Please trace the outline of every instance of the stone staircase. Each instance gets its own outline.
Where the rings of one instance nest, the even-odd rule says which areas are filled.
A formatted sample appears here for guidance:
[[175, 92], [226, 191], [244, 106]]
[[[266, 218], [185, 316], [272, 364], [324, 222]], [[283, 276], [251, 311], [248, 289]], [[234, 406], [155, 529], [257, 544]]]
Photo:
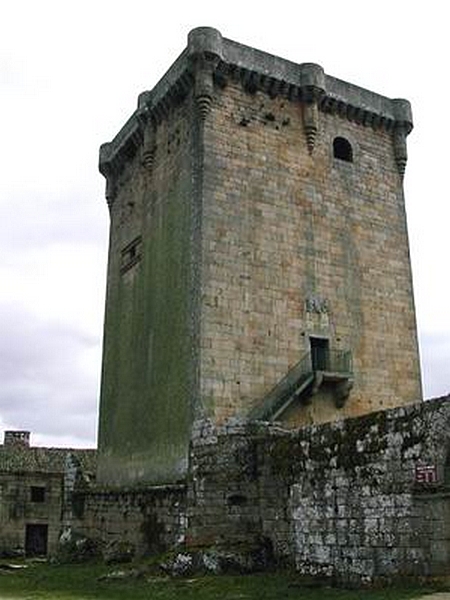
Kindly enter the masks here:
[[258, 405], [251, 410], [248, 416], [249, 420], [277, 421], [292, 404], [308, 404], [325, 382], [333, 388], [335, 404], [338, 409], [343, 407], [353, 385], [352, 356], [350, 351], [327, 350], [319, 355], [309, 350], [266, 395]]

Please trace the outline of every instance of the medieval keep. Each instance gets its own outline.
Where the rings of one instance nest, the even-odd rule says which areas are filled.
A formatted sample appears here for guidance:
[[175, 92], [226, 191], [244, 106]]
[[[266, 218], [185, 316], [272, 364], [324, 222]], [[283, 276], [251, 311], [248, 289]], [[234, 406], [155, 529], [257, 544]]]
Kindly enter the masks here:
[[[413, 125], [408, 101], [392, 100], [329, 76], [317, 64], [296, 64], [226, 39], [215, 29], [201, 28], [190, 32], [186, 49], [152, 91], [141, 93], [136, 110], [113, 140], [100, 149], [100, 169], [107, 179], [106, 194], [111, 220], [97, 468], [95, 480], [81, 458], [66, 460], [61, 495], [51, 481], [44, 492], [32, 492], [46, 481], [33, 461], [25, 478], [6, 441], [0, 456], [0, 529], [7, 524], [9, 545], [20, 543], [28, 554], [26, 535], [55, 547], [57, 526], [61, 528], [60, 546], [77, 550], [80, 539], [107, 558], [115, 553], [140, 556], [173, 550], [174, 560], [216, 572], [230, 565], [252, 570], [274, 565], [293, 565], [300, 574], [352, 585], [399, 578], [448, 576], [450, 569], [450, 396], [422, 402], [414, 309], [402, 182], [407, 159], [406, 138]], [[61, 520], [47, 520], [54, 502], [61, 503]], [[18, 511], [27, 494], [42, 494], [24, 510]]]
[[188, 450], [194, 421], [203, 417], [218, 425], [234, 420], [278, 421], [288, 428], [330, 421], [415, 402], [422, 397], [402, 181], [407, 158], [406, 138], [413, 126], [409, 101], [387, 98], [325, 74], [319, 64], [296, 64], [223, 38], [214, 28], [198, 28], [190, 32], [186, 49], [152, 90], [141, 94], [135, 112], [112, 141], [100, 148], [100, 169], [107, 179], [107, 199], [111, 220], [99, 436], [99, 479], [107, 484], [163, 483], [183, 480], [188, 468]]

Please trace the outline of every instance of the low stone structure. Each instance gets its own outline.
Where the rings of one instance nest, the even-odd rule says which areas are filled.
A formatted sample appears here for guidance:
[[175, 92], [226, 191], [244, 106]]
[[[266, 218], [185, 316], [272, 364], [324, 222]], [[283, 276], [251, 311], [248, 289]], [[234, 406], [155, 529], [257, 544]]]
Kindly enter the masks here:
[[239, 558], [260, 548], [278, 564], [295, 566], [301, 574], [344, 584], [359, 584], [405, 578], [423, 578], [447, 575], [450, 568], [450, 396], [340, 421], [289, 430], [274, 422], [235, 422], [219, 427], [206, 420], [196, 421], [190, 452], [190, 477], [185, 483], [130, 489], [89, 486], [87, 476], [95, 467], [95, 451], [30, 448], [26, 439], [8, 434], [0, 451], [0, 494], [1, 551], [35, 554], [54, 553], [61, 533], [71, 531], [74, 539], [91, 539], [107, 558], [152, 554], [170, 550], [209, 552], [212, 547], [224, 557], [234, 552]]
[[421, 577], [445, 575], [450, 572], [450, 397], [331, 423], [308, 427], [291, 432], [269, 424], [247, 424], [219, 428], [201, 425], [197, 430], [191, 453], [192, 484], [188, 540], [191, 545], [217, 545], [233, 546], [254, 540], [270, 540], [276, 559], [295, 565], [301, 574], [323, 577], [343, 583], [357, 583], [403, 577]]
[[77, 521], [72, 523], [73, 530], [100, 543], [106, 558], [110, 549], [127, 547], [132, 555], [139, 556], [158, 553], [182, 545], [185, 539], [187, 512], [187, 497], [185, 484], [176, 485], [156, 486], [143, 489], [92, 489], [84, 495], [84, 505]]
[[30, 446], [30, 433], [26, 431], [6, 431], [4, 439], [4, 444], [0, 446], [0, 555], [45, 555], [56, 551], [61, 533], [65, 525], [72, 523], [74, 501], [78, 493], [85, 489], [95, 476], [96, 466], [96, 451], [64, 448], [47, 448]]
[[270, 422], [232, 423], [218, 427], [207, 420], [196, 421], [190, 452], [190, 476], [185, 485], [156, 486], [139, 489], [93, 489], [85, 495], [84, 511], [76, 525], [83, 535], [100, 541], [107, 555], [109, 546], [127, 547], [132, 554], [149, 554], [171, 549], [210, 556], [211, 548], [220, 556], [234, 556], [243, 564], [243, 555], [257, 552], [272, 559], [276, 564], [294, 566], [301, 574], [341, 584], [352, 585], [412, 578], [432, 578], [447, 575], [450, 569], [450, 396], [335, 422], [306, 427], [293, 431]]

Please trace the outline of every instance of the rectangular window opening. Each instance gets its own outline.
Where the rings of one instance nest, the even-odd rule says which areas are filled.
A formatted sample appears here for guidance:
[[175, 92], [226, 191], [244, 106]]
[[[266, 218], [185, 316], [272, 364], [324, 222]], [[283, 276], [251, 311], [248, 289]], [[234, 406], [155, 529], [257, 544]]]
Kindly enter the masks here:
[[41, 503], [45, 502], [46, 492], [46, 488], [42, 486], [31, 486], [30, 491], [30, 498], [31, 502], [37, 503]]

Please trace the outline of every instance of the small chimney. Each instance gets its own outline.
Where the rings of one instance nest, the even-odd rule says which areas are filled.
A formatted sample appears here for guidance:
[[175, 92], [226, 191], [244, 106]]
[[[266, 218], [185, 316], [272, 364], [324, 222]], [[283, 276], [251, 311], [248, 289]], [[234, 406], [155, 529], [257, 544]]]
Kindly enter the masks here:
[[4, 431], [4, 446], [12, 447], [13, 446], [26, 447], [26, 448], [30, 447], [30, 431]]

